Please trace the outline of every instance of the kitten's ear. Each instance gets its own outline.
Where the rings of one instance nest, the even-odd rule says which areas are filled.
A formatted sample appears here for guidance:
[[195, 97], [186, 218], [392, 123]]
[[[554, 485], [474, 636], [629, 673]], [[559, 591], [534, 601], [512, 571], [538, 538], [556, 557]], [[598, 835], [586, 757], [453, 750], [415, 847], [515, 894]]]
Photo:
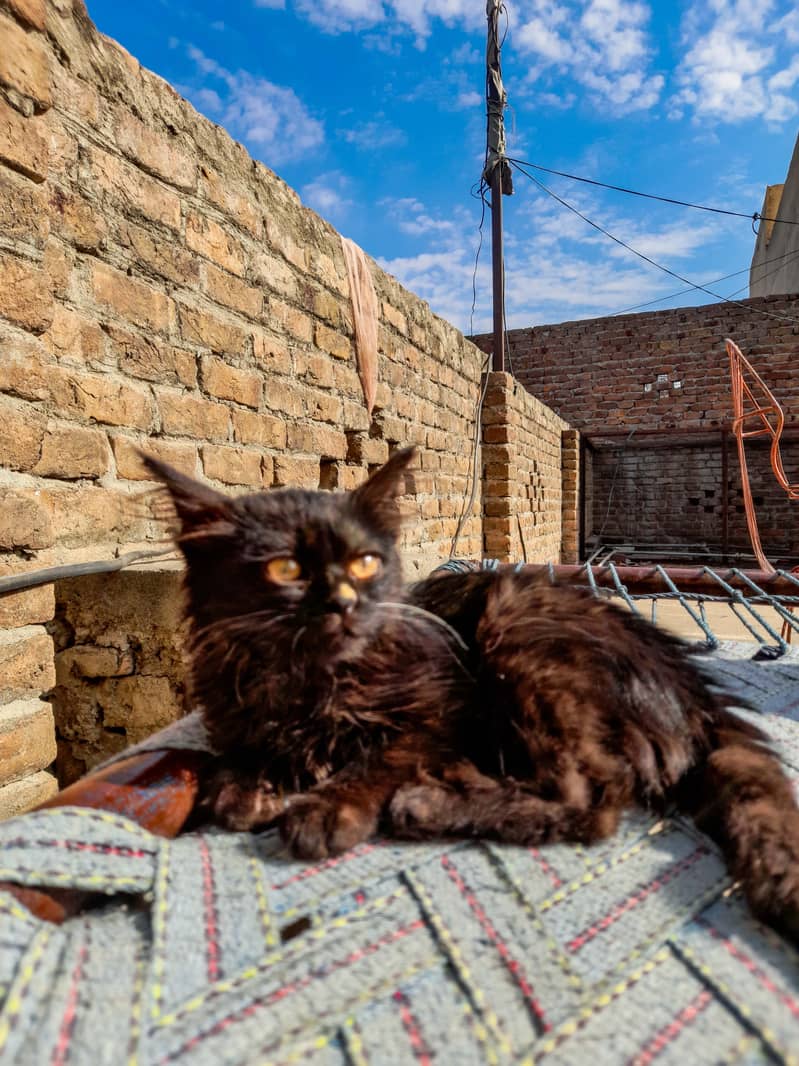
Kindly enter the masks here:
[[139, 455], [143, 464], [156, 480], [161, 482], [169, 495], [180, 524], [178, 543], [182, 544], [186, 541], [233, 535], [235, 528], [230, 516], [230, 501], [227, 496], [180, 472], [166, 463], [140, 451]]
[[416, 447], [409, 447], [398, 451], [351, 494], [353, 501], [379, 523], [387, 532], [394, 533], [399, 529], [400, 520], [396, 504], [396, 497], [401, 494], [404, 487], [402, 476], [416, 456]]

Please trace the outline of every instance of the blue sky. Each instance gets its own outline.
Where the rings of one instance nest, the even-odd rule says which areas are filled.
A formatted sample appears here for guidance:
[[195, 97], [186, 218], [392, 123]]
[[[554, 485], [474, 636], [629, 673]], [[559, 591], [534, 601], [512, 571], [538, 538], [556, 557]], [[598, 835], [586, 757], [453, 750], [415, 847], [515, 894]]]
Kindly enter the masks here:
[[[95, 24], [168, 81], [289, 183], [314, 208], [450, 321], [469, 331], [480, 203], [470, 193], [480, 175], [484, 145], [485, 0], [185, 0], [87, 0]], [[511, 108], [507, 115], [509, 155], [611, 183], [749, 213], [760, 209], [765, 185], [784, 181], [799, 126], [799, 12], [789, 0], [509, 0], [503, 67]], [[596, 232], [519, 174], [515, 196], [505, 199], [508, 326], [517, 327], [611, 314], [685, 288]], [[751, 222], [662, 205], [542, 175], [553, 190], [603, 227], [677, 273], [726, 295], [746, 296], [747, 273], [713, 285], [715, 278], [748, 268], [754, 244]], [[491, 328], [489, 220], [477, 280], [474, 331]], [[661, 301], [654, 308], [712, 302], [702, 293]]]

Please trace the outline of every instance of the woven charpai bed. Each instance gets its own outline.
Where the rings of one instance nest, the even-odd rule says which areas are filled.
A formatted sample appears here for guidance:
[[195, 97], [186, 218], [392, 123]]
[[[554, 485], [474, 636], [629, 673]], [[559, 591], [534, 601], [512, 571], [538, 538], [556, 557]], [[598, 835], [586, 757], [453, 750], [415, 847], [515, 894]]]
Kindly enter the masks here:
[[[201, 1064], [290, 1063], [336, 1064], [497, 1063], [799, 1063], [799, 952], [750, 917], [712, 843], [679, 818], [630, 817], [615, 837], [597, 847], [552, 846], [543, 850], [460, 842], [422, 846], [376, 841], [315, 867], [287, 860], [274, 833], [254, 835], [207, 830], [165, 840], [114, 814], [79, 807], [36, 812], [0, 825], [0, 878], [34, 886], [73, 887], [109, 894], [109, 902], [57, 926], [33, 918], [13, 897], [0, 893], [0, 1063], [88, 1066], [185, 1062]], [[715, 671], [754, 706], [793, 775], [799, 778], [799, 652], [771, 662], [751, 662], [752, 646], [725, 644], [710, 657]], [[197, 739], [190, 718], [172, 730], [170, 744]]]

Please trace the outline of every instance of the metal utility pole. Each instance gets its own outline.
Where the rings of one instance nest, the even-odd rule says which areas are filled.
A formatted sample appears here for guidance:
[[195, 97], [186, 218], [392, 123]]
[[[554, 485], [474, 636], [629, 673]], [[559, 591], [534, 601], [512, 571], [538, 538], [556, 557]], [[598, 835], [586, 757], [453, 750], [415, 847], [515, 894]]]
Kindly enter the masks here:
[[507, 96], [502, 80], [500, 52], [499, 17], [504, 7], [502, 0], [488, 0], [486, 8], [488, 22], [486, 95], [487, 109], [487, 154], [483, 178], [491, 189], [492, 235], [493, 310], [493, 347], [492, 370], [505, 371], [504, 298], [504, 264], [502, 222], [502, 195], [512, 195], [513, 190], [510, 166], [505, 157], [504, 110], [506, 106]]

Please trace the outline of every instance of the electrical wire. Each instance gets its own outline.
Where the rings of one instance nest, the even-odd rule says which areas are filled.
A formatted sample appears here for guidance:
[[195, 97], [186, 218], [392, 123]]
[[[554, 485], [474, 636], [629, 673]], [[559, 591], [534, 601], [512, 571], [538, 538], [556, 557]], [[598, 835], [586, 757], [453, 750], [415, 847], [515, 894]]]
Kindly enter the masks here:
[[[694, 291], [694, 285], [689, 287], [612, 313], [609, 317], [616, 317], [685, 295]], [[708, 281], [707, 285], [715, 285], [740, 275], [750, 273], [751, 265], [724, 276]], [[760, 266], [765, 266], [771, 263], [778, 262], [782, 264], [784, 260], [789, 259], [794, 256], [799, 256], [799, 251], [794, 250], [768, 260], [764, 260]], [[748, 285], [728, 295], [734, 296], [748, 288]], [[761, 277], [769, 276], [773, 271], [769, 271]]]
[[[756, 280], [761, 281], [780, 270], [791, 261], [799, 256], [799, 250], [793, 250], [793, 251], [777, 258], [785, 260], [785, 262], [760, 275]], [[730, 294], [727, 299], [736, 296], [750, 288], [750, 282], [748, 284]], [[758, 266], [760, 267], [764, 266], [773, 260], [767, 260]]]
[[763, 216], [758, 212], [748, 213], [715, 207], [644, 192], [557, 170], [527, 161], [507, 157], [510, 163], [527, 166], [539, 171], [586, 184], [639, 197], [679, 206], [712, 213], [747, 219], [753, 223], [762, 221], [766, 222], [783, 223], [787, 225], [799, 225], [799, 220]]
[[779, 321], [789, 322], [794, 325], [799, 324], [799, 320], [760, 308], [756, 308], [736, 300], [728, 300], [720, 294], [702, 285], [694, 283], [689, 279], [652, 259], [595, 222], [549, 188], [517, 162], [511, 161], [513, 168], [523, 174], [538, 187], [597, 231], [649, 264], [696, 290], [703, 292], [717, 300], [730, 303]]

